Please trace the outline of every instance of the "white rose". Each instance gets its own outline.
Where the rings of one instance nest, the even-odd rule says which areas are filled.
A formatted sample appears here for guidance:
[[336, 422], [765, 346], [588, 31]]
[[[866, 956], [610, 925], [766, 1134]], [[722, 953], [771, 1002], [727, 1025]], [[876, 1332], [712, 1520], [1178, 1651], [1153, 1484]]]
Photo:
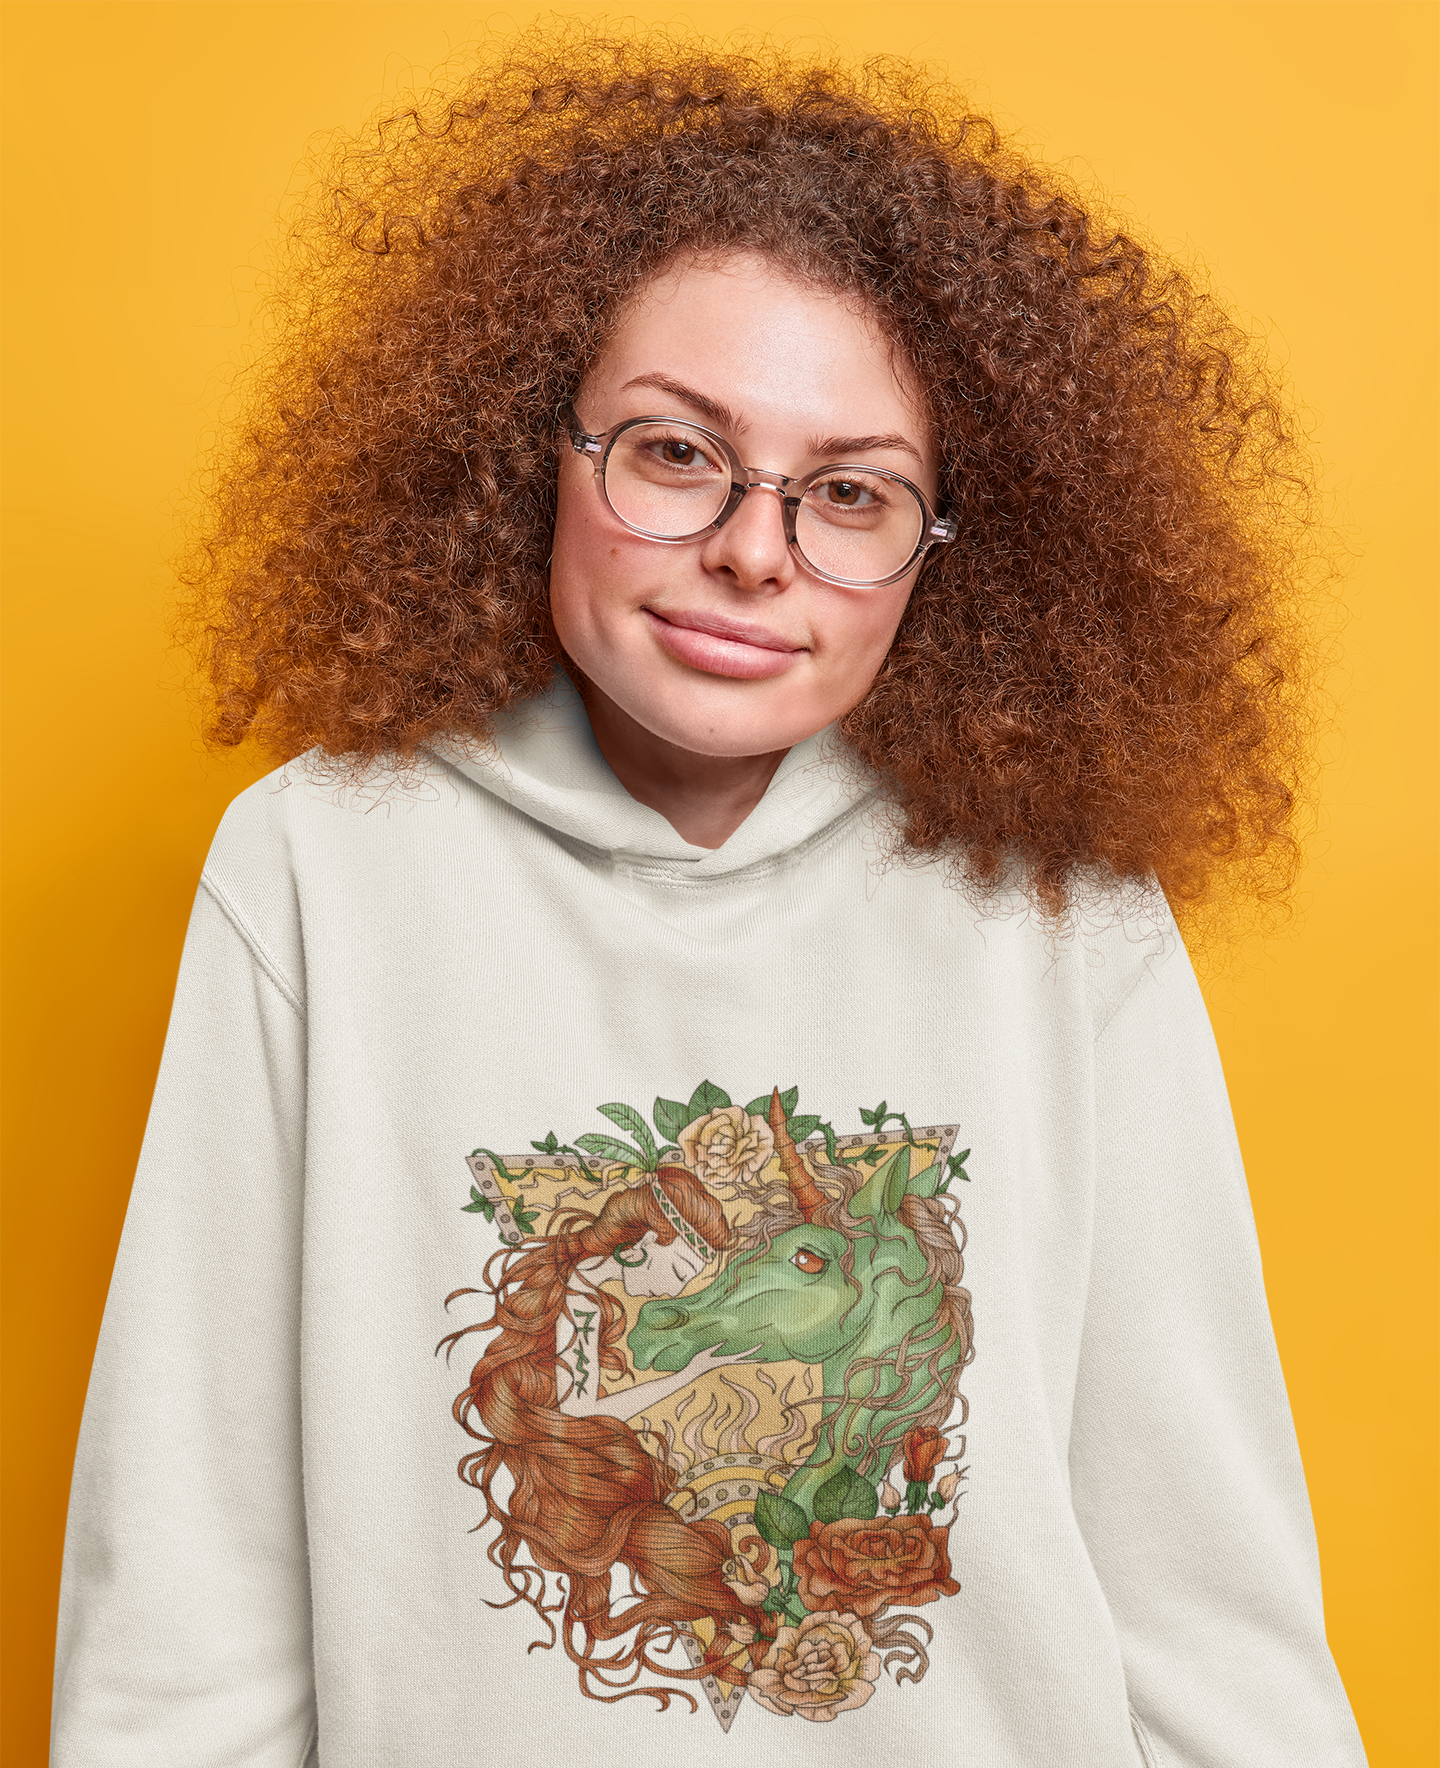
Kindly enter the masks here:
[[775, 1152], [774, 1138], [768, 1122], [733, 1105], [715, 1109], [694, 1121], [679, 1133], [678, 1143], [687, 1164], [713, 1193], [724, 1196], [759, 1173]]

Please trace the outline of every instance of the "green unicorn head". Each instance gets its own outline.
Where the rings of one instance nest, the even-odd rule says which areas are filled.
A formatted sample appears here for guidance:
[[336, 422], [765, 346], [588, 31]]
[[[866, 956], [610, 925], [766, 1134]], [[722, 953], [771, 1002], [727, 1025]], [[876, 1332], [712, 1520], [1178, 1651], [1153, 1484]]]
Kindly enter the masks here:
[[933, 1198], [940, 1173], [936, 1165], [912, 1175], [910, 1147], [902, 1145], [844, 1202], [825, 1195], [808, 1171], [772, 1104], [772, 1123], [791, 1194], [803, 1218], [732, 1258], [715, 1280], [696, 1294], [646, 1303], [627, 1341], [636, 1367], [680, 1371], [705, 1350], [759, 1362], [798, 1361], [823, 1366], [824, 1388], [819, 1435], [814, 1450], [787, 1483], [784, 1496], [811, 1517], [816, 1492], [843, 1471], [877, 1482], [898, 1455], [906, 1429], [942, 1402], [947, 1411], [969, 1350], [968, 1322], [958, 1317], [941, 1275], [916, 1232], [917, 1209], [906, 1200]]

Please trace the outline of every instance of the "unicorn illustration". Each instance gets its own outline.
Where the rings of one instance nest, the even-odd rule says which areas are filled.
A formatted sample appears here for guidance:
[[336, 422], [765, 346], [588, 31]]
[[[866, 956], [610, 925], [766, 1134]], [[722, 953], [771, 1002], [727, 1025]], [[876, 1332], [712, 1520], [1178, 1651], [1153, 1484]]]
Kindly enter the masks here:
[[791, 1225], [773, 1210], [746, 1232], [721, 1274], [698, 1293], [649, 1301], [627, 1341], [636, 1368], [670, 1372], [740, 1356], [759, 1362], [799, 1361], [823, 1366], [824, 1397], [818, 1443], [785, 1487], [784, 1496], [813, 1516], [815, 1494], [844, 1469], [877, 1480], [898, 1460], [905, 1434], [913, 1428], [943, 1422], [954, 1406], [960, 1371], [973, 1353], [969, 1296], [958, 1284], [961, 1257], [946, 1217], [933, 1203], [941, 1173], [936, 1163], [912, 1175], [910, 1146], [904, 1144], [857, 1187], [849, 1168], [822, 1169], [845, 1190], [839, 1198], [822, 1191], [788, 1132], [777, 1089], [771, 1098], [770, 1125], [800, 1223]]
[[[483, 1498], [489, 1556], [515, 1601], [528, 1605], [576, 1666], [582, 1693], [607, 1702], [648, 1694], [664, 1708], [699, 1682], [726, 1727], [747, 1694], [771, 1712], [823, 1721], [868, 1701], [883, 1665], [912, 1680], [926, 1673], [929, 1626], [913, 1609], [959, 1592], [939, 1511], [955, 1501], [959, 1472], [929, 1484], [949, 1443], [938, 1427], [966, 1420], [959, 1376], [972, 1354], [970, 1295], [962, 1286], [964, 1230], [947, 1184], [966, 1156], [947, 1159], [955, 1127], [885, 1136], [886, 1106], [861, 1115], [874, 1134], [839, 1137], [816, 1116], [797, 1117], [797, 1088], [740, 1106], [705, 1080], [687, 1102], [657, 1097], [650, 1118], [620, 1100], [597, 1108], [633, 1141], [591, 1131], [563, 1145], [552, 1132], [521, 1157], [476, 1150], [469, 1210], [497, 1220], [503, 1243], [485, 1262], [482, 1285], [453, 1291], [446, 1304], [487, 1295], [494, 1310], [441, 1340], [447, 1354], [482, 1333], [487, 1341], [452, 1409], [471, 1444], [457, 1471]], [[822, 1658], [843, 1668], [800, 1699], [797, 1666]], [[903, 1499], [885, 1476], [904, 1458]]]

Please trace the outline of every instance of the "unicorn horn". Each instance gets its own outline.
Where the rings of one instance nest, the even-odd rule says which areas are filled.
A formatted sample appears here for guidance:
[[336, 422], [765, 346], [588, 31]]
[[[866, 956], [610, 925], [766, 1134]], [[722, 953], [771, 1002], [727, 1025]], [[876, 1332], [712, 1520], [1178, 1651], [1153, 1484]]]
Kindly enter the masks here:
[[786, 1113], [777, 1087], [773, 1090], [767, 1118], [774, 1137], [782, 1171], [789, 1183], [797, 1205], [806, 1221], [811, 1221], [826, 1198], [814, 1181], [788, 1130]]

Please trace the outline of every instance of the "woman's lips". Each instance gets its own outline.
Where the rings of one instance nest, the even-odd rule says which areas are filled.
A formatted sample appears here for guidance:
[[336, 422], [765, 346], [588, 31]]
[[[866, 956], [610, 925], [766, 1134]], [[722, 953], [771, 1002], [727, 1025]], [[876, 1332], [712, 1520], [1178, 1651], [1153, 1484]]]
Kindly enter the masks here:
[[776, 676], [788, 670], [806, 648], [792, 646], [762, 626], [705, 613], [677, 612], [658, 613], [648, 607], [642, 610], [660, 644], [677, 660], [706, 673], [742, 679], [762, 679]]

